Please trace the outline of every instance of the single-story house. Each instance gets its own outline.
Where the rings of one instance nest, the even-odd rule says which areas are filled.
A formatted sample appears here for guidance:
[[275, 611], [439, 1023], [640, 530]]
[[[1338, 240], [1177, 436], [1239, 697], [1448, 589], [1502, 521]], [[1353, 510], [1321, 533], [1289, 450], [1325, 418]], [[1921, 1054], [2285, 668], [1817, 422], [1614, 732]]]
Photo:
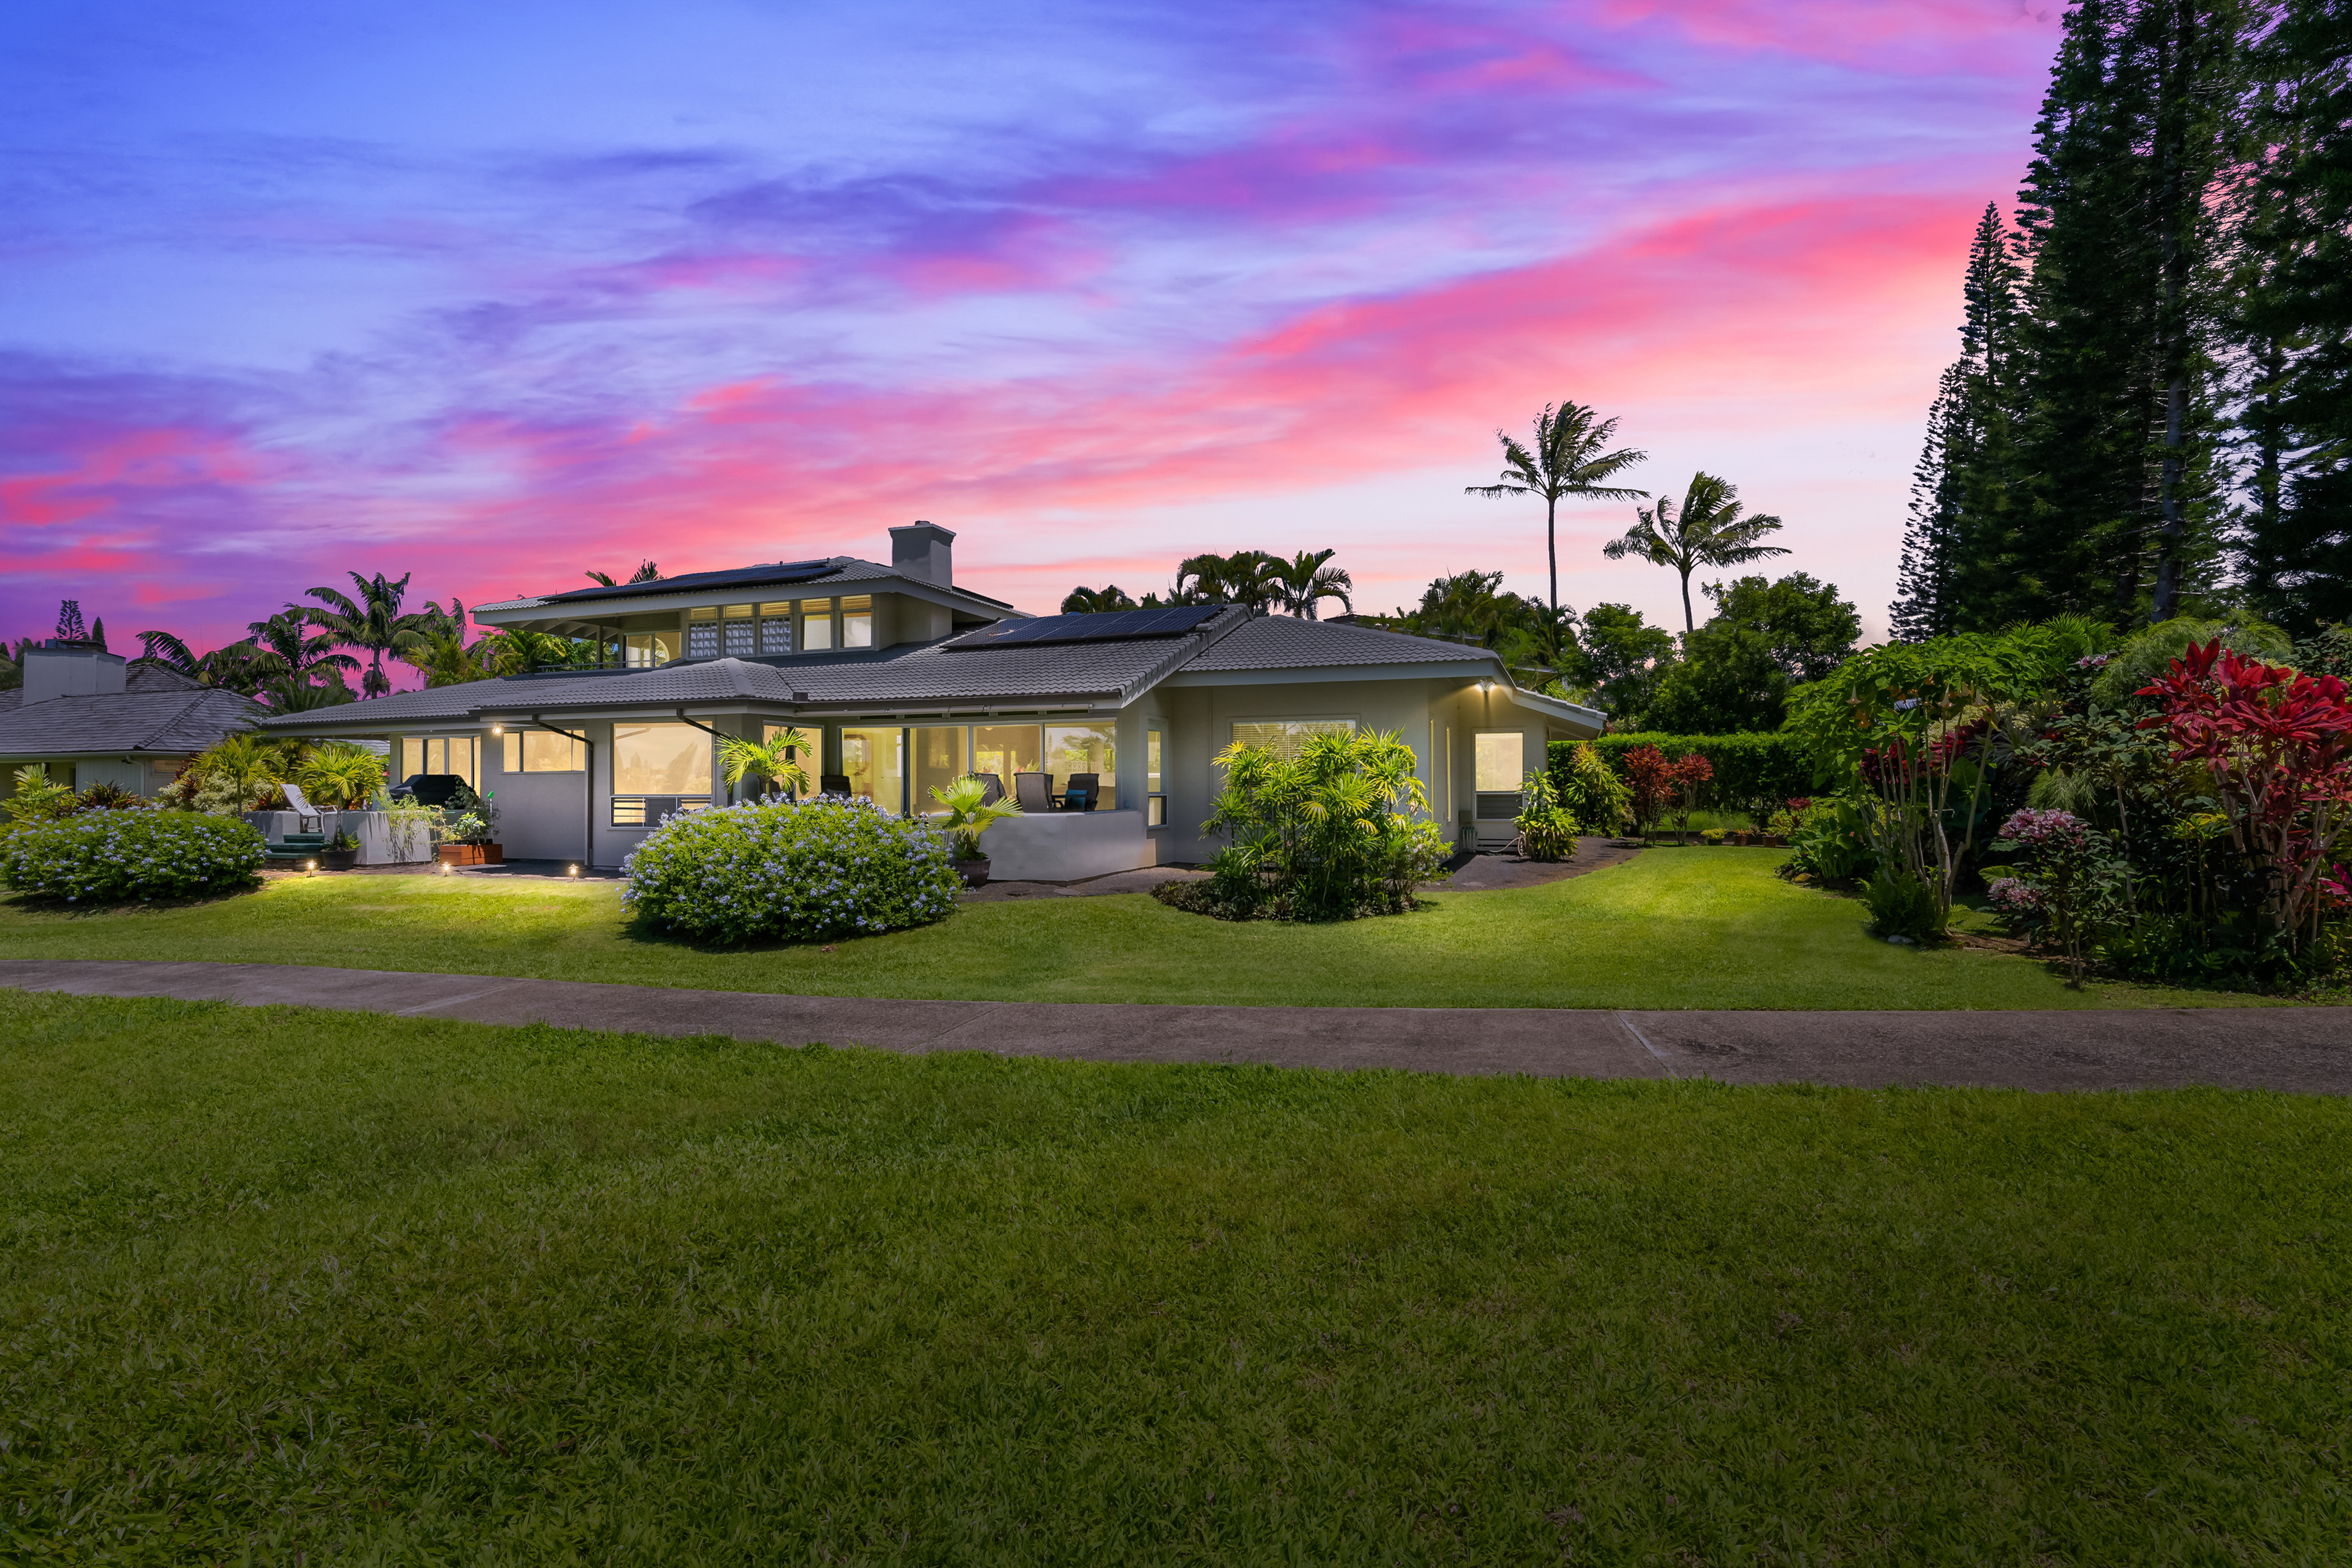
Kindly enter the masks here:
[[842, 556], [706, 572], [477, 606], [479, 622], [596, 640], [609, 664], [452, 685], [264, 720], [267, 734], [384, 740], [394, 747], [394, 777], [456, 773], [495, 799], [506, 856], [616, 867], [664, 817], [753, 793], [756, 779], [730, 790], [717, 758], [721, 736], [763, 739], [797, 727], [819, 752], [809, 770], [896, 813], [933, 811], [930, 789], [971, 772], [995, 773], [1011, 794], [1018, 773], [1047, 773], [1057, 794], [1075, 772], [1100, 775], [1095, 810], [1031, 814], [993, 826], [983, 840], [999, 876], [1066, 880], [1161, 863], [1205, 861], [1220, 846], [1199, 831], [1222, 784], [1213, 758], [1233, 741], [1289, 745], [1321, 728], [1399, 732], [1416, 753], [1433, 813], [1466, 845], [1507, 842], [1524, 773], [1541, 767], [1548, 739], [1598, 735], [1602, 714], [1520, 689], [1491, 651], [1349, 624], [1255, 615], [1232, 605], [1035, 618], [953, 583], [950, 531], [924, 522], [892, 529], [889, 565]]
[[31, 762], [45, 765], [51, 779], [82, 790], [102, 781], [142, 796], [153, 796], [172, 782], [191, 758], [266, 715], [267, 708], [234, 693], [208, 687], [170, 670], [143, 665], [131, 670], [125, 658], [91, 644], [53, 642], [26, 651], [21, 687], [0, 692], [0, 794], [14, 793], [16, 770]]

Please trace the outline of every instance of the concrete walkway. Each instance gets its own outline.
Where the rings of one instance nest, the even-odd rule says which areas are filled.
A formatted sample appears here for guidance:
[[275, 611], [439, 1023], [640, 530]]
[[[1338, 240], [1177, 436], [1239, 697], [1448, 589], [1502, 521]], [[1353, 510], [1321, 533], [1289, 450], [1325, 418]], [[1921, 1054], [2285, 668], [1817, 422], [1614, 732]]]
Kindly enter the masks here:
[[2209, 1085], [2338, 1094], [2352, 1092], [2352, 1009], [1915, 1012], [1622, 1011], [1517, 1009], [1354, 1009], [973, 1002], [805, 997], [278, 965], [0, 960], [0, 987], [83, 994], [295, 1005], [502, 1024], [533, 1023], [668, 1035], [715, 1034], [793, 1044], [821, 1042], [911, 1052], [953, 1050], [1120, 1062], [1257, 1062], [1282, 1066], [1617, 1078], [1706, 1078], [1745, 1083], [1802, 1082], [1835, 1085], [1948, 1084], [2082, 1090]]

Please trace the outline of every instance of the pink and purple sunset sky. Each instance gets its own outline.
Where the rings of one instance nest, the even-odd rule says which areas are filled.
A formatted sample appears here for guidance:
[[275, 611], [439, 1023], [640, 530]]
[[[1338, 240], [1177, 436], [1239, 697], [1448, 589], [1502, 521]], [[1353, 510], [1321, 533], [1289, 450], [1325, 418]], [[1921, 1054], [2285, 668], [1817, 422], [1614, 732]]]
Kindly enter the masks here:
[[[0, 13], [0, 130], [6, 146], [0, 276], [0, 633], [43, 634], [65, 596], [103, 619], [118, 652], [154, 626], [209, 647], [345, 570], [413, 573], [413, 599], [484, 601], [568, 588], [651, 557], [668, 573], [834, 553], [887, 557], [886, 528], [920, 517], [956, 528], [959, 580], [1042, 612], [1076, 583], [1161, 589], [1188, 552], [1336, 548], [1368, 611], [1411, 601], [1432, 576], [1475, 568], [1543, 591], [1541, 504], [1465, 497], [1497, 468], [1495, 434], [1562, 397], [1599, 405], [1650, 458], [1630, 482], [1675, 492], [1702, 465], [1788, 523], [1780, 562], [1838, 582], [1882, 634], [1927, 402], [1957, 343], [1960, 263], [1976, 214], [2016, 189], [2059, 21], [2056, 5], [1994, 0], [1318, 4], [606, 3], [324, 6], [289, 0], [26, 0]], [[1560, 528], [1564, 601], [1622, 601], [1679, 628], [1673, 574], [1599, 553], [1633, 518], [1627, 504], [1575, 507]]]

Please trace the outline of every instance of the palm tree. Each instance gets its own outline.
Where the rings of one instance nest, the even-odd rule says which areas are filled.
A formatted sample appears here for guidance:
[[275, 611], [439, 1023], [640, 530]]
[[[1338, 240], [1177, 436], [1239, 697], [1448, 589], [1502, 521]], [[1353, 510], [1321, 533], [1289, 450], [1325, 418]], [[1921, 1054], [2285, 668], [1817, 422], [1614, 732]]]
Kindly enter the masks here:
[[1352, 613], [1352, 579], [1345, 570], [1326, 566], [1337, 550], [1327, 549], [1318, 552], [1298, 551], [1287, 563], [1276, 561], [1270, 570], [1284, 609], [1297, 618], [1318, 620], [1318, 605], [1322, 599], [1336, 598]]
[[357, 601], [331, 587], [310, 589], [307, 595], [320, 601], [321, 608], [289, 606], [330, 634], [338, 644], [358, 648], [371, 654], [371, 664], [362, 682], [362, 695], [371, 698], [387, 694], [391, 685], [382, 668], [385, 653], [398, 654], [420, 643], [420, 627], [425, 617], [418, 613], [402, 614], [400, 609], [412, 572], [394, 582], [379, 572], [371, 580], [354, 571], [347, 573], [360, 593]]
[[[658, 580], [661, 575], [652, 559], [646, 559], [626, 581], [631, 584]], [[621, 585], [611, 575], [591, 569], [583, 574], [603, 586], [613, 587]]]
[[748, 775], [759, 778], [765, 787], [763, 793], [781, 789], [797, 797], [812, 792], [812, 779], [799, 755], [814, 753], [813, 742], [802, 732], [789, 727], [772, 738], [761, 743], [728, 736], [719, 739], [719, 752], [726, 782], [732, 786]]
[[1498, 429], [1505, 462], [1498, 484], [1465, 487], [1465, 494], [1491, 497], [1538, 495], [1547, 501], [1547, 538], [1549, 570], [1549, 603], [1556, 617], [1559, 610], [1556, 533], [1556, 508], [1561, 498], [1574, 497], [1612, 500], [1646, 498], [1648, 491], [1610, 486], [1601, 482], [1646, 458], [1646, 453], [1630, 449], [1603, 451], [1614, 436], [1618, 419], [1595, 422], [1595, 409], [1564, 401], [1556, 410], [1549, 403], [1536, 419], [1532, 448]]
[[573, 644], [566, 639], [521, 628], [511, 628], [479, 638], [468, 651], [484, 674], [509, 675], [573, 667]]
[[1263, 615], [1283, 594], [1276, 574], [1283, 563], [1263, 550], [1244, 549], [1225, 557], [1204, 552], [1181, 561], [1171, 601], [1185, 603], [1227, 602], [1243, 605], [1254, 615]]
[[1745, 516], [1734, 484], [1699, 471], [1692, 478], [1678, 509], [1671, 497], [1661, 497], [1654, 507], [1638, 511], [1639, 522], [1623, 536], [1604, 547], [1604, 554], [1613, 560], [1634, 555], [1659, 566], [1672, 566], [1679, 571], [1687, 632], [1695, 629], [1688, 587], [1689, 576], [1697, 566], [1727, 567], [1790, 551], [1755, 542], [1784, 526], [1779, 517], [1765, 515]]
[[238, 642], [200, 655], [176, 635], [161, 630], [138, 633], [144, 652], [131, 664], [172, 670], [202, 685], [253, 697], [269, 680], [286, 674], [285, 667], [276, 653], [257, 648], [252, 642]]
[[1060, 612], [1065, 614], [1091, 613], [1131, 610], [1139, 607], [1136, 601], [1113, 583], [1098, 591], [1077, 586], [1061, 601]]
[[250, 645], [274, 657], [282, 667], [283, 674], [307, 682], [315, 673], [332, 671], [343, 674], [358, 672], [359, 661], [348, 654], [334, 652], [334, 639], [327, 633], [310, 632], [308, 620], [300, 610], [292, 606], [268, 620], [249, 622]]

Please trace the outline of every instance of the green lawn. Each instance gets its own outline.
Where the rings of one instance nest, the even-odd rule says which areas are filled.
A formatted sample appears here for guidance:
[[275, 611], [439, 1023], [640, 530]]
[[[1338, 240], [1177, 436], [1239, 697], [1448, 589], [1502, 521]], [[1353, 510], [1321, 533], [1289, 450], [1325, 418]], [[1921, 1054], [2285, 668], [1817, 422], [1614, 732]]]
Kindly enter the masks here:
[[0, 1559], [138, 1563], [1542, 1562], [2313, 1563], [2341, 1560], [2352, 1531], [2343, 1434], [2352, 1427], [2352, 1105], [2276, 1094], [1816, 1091], [929, 1058], [0, 991]]
[[1224, 923], [1170, 910], [1143, 895], [1040, 899], [969, 906], [938, 926], [834, 946], [697, 948], [635, 927], [621, 913], [617, 884], [377, 875], [279, 880], [255, 894], [184, 907], [66, 915], [0, 902], [0, 956], [254, 961], [511, 976], [803, 994], [981, 999], [1351, 1005], [1625, 1008], [1929, 1009], [2242, 1005], [2261, 998], [2115, 984], [2073, 991], [2042, 962], [1976, 950], [1899, 948], [1868, 938], [1858, 903], [1780, 881], [1772, 872], [1786, 852], [1769, 849], [1670, 849], [1544, 889], [1433, 894], [1433, 908], [1409, 915], [1315, 926]]

